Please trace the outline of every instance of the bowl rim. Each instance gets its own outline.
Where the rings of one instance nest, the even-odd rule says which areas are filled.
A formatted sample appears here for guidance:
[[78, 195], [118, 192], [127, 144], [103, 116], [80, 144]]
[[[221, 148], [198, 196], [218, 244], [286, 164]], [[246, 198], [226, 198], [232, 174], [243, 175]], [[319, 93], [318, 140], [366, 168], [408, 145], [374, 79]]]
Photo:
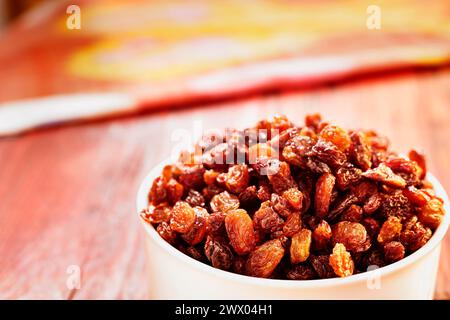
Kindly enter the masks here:
[[266, 287], [291, 288], [329, 287], [343, 285], [358, 282], [368, 281], [377, 277], [382, 277], [399, 271], [403, 269], [426, 256], [440, 244], [446, 233], [450, 223], [450, 209], [449, 200], [445, 190], [435, 176], [428, 172], [426, 179], [432, 183], [437, 196], [442, 198], [444, 202], [445, 215], [440, 225], [435, 231], [431, 239], [420, 249], [403, 259], [384, 267], [343, 278], [318, 279], [310, 280], [299, 280], [271, 279], [252, 277], [218, 269], [207, 264], [196, 260], [180, 251], [162, 239], [153, 226], [143, 220], [139, 214], [142, 209], [148, 206], [148, 193], [154, 179], [161, 174], [163, 167], [173, 162], [170, 157], [152, 168], [141, 183], [138, 190], [136, 201], [138, 218], [143, 226], [149, 238], [165, 251], [179, 261], [188, 265], [192, 268], [198, 271], [207, 273], [213, 276], [222, 278], [238, 282], [242, 284], [254, 285]]

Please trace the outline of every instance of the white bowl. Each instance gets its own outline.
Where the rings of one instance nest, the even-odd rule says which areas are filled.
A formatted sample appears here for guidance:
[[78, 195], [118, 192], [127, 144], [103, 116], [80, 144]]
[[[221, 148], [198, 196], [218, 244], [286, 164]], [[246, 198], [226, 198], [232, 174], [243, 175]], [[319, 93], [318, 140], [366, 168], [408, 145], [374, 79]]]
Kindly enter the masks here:
[[[433, 185], [438, 196], [444, 199], [446, 213], [441, 224], [427, 244], [417, 251], [400, 261], [379, 269], [344, 278], [298, 281], [254, 278], [220, 270], [198, 261], [184, 254], [163, 240], [152, 226], [145, 222], [140, 218], [145, 230], [146, 249], [148, 258], [148, 278], [149, 298], [154, 299], [311, 299], [432, 299], [434, 292], [442, 239], [444, 238], [450, 222], [449, 200], [444, 189], [433, 175], [428, 174], [427, 178]], [[161, 174], [162, 168], [171, 162], [165, 161], [153, 169], [143, 181], [137, 195], [137, 213], [148, 205], [147, 195], [154, 179]]]

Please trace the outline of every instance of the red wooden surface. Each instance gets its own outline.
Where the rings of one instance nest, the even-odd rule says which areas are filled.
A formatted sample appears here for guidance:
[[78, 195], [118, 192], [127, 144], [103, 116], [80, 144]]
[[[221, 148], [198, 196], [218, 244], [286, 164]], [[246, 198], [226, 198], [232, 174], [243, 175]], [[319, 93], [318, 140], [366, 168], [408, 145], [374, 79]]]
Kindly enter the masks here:
[[[428, 155], [430, 169], [440, 180], [446, 189], [450, 191], [450, 169], [448, 165], [448, 151], [450, 147], [450, 70], [430, 72], [412, 73], [369, 80], [355, 81], [338, 86], [327, 86], [310, 91], [292, 91], [196, 107], [186, 110], [144, 115], [109, 121], [74, 125], [35, 132], [19, 137], [0, 139], [0, 298], [98, 299], [103, 298], [134, 299], [146, 297], [145, 261], [142, 234], [135, 211], [135, 195], [140, 182], [153, 165], [170, 155], [174, 143], [170, 134], [177, 128], [193, 129], [193, 121], [201, 121], [205, 129], [252, 125], [257, 119], [275, 112], [282, 113], [297, 121], [302, 121], [304, 114], [319, 111], [328, 119], [347, 127], [375, 128], [390, 137], [395, 148], [406, 153], [412, 145], [424, 149]], [[446, 237], [443, 247], [435, 298], [450, 298], [450, 237]], [[81, 270], [81, 289], [67, 289], [67, 267], [77, 265]]]

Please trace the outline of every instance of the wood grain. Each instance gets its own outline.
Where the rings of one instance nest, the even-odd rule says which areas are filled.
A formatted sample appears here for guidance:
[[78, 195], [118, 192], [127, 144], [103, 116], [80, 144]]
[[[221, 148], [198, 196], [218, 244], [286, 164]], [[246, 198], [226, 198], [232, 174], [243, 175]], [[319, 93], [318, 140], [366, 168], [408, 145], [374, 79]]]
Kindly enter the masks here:
[[[141, 231], [135, 211], [135, 196], [139, 183], [152, 166], [170, 155], [179, 141], [173, 141], [172, 134], [177, 128], [192, 131], [196, 122], [205, 128], [242, 127], [253, 124], [257, 119], [276, 112], [286, 114], [299, 123], [307, 112], [320, 112], [328, 119], [347, 127], [375, 128], [390, 137], [395, 149], [405, 153], [412, 146], [422, 148], [428, 155], [430, 169], [440, 180], [446, 189], [450, 191], [450, 169], [448, 165], [448, 151], [450, 147], [450, 70], [439, 72], [411, 73], [372, 80], [358, 81], [339, 86], [327, 86], [311, 91], [291, 91], [196, 107], [187, 110], [144, 115], [105, 122], [74, 125], [35, 132], [20, 137], [0, 139], [0, 298], [7, 299], [41, 298], [52, 299], [138, 299], [146, 297], [145, 258]], [[450, 239], [448, 235], [443, 246], [436, 293], [436, 299], [450, 299]], [[66, 283], [68, 277], [67, 268], [72, 265], [81, 267], [81, 289], [69, 290]]]

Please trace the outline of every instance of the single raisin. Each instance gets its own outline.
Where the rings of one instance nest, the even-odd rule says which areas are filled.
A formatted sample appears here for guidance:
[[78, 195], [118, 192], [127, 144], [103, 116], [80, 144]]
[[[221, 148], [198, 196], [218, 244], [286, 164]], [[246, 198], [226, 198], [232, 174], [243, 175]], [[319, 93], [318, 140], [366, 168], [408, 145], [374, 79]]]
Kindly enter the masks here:
[[445, 212], [443, 207], [443, 203], [436, 198], [429, 201], [421, 210], [418, 215], [418, 218], [421, 223], [432, 230], [436, 230], [442, 221]]
[[218, 211], [226, 212], [240, 208], [239, 207], [239, 200], [237, 196], [231, 194], [226, 191], [225, 191], [216, 195], [211, 199], [210, 204], [211, 208], [213, 212], [220, 212]]
[[177, 232], [182, 233], [187, 233], [194, 225], [196, 218], [196, 214], [194, 210], [188, 203], [183, 201], [178, 201], [172, 209], [170, 224], [171, 229]]
[[310, 230], [306, 229], [302, 229], [298, 232], [292, 236], [292, 240], [290, 250], [290, 254], [291, 262], [294, 264], [300, 263], [306, 261], [308, 258], [310, 253], [311, 239], [312, 234]]
[[326, 173], [321, 175], [318, 180], [316, 185], [315, 202], [316, 215], [321, 218], [324, 218], [328, 213], [331, 200], [332, 192], [334, 187], [335, 181], [335, 177], [330, 173]]
[[354, 252], [362, 252], [368, 250], [370, 247], [370, 243], [365, 227], [361, 224], [356, 222], [342, 221], [335, 224], [332, 228], [332, 242], [333, 246], [337, 243], [341, 243], [345, 246], [347, 250]]
[[383, 224], [378, 235], [377, 240], [380, 244], [384, 244], [386, 243], [394, 240], [400, 235], [402, 228], [401, 220], [399, 218], [394, 216], [390, 216]]
[[225, 242], [222, 238], [215, 238], [208, 236], [206, 240], [205, 245], [204, 251], [207, 258], [211, 263], [213, 267], [224, 270], [229, 270], [232, 265], [234, 257], [232, 252], [229, 246]]
[[274, 239], [266, 242], [262, 245], [258, 247], [252, 252], [251, 252], [247, 261], [246, 267], [246, 271], [247, 275], [257, 277], [267, 278], [271, 276], [275, 269], [281, 261], [284, 255], [285, 250], [280, 240]]
[[403, 259], [405, 255], [405, 249], [403, 245], [399, 242], [395, 241], [391, 241], [391, 242], [386, 243], [383, 248], [386, 261], [391, 263]]
[[336, 243], [331, 254], [329, 259], [329, 263], [333, 269], [336, 274], [340, 277], [347, 277], [353, 274], [354, 270], [354, 263], [350, 254], [346, 249], [344, 245], [340, 243]]
[[244, 191], [248, 187], [249, 183], [249, 175], [247, 166], [244, 164], [239, 164], [233, 166], [229, 168], [228, 173], [226, 176], [225, 183], [227, 188], [230, 192], [238, 194]]
[[252, 251], [256, 244], [254, 231], [253, 224], [252, 220], [245, 210], [241, 209], [237, 209], [235, 210], [229, 211], [225, 219], [225, 225], [228, 236], [230, 243], [234, 250], [238, 255], [243, 255], [247, 254]]
[[317, 226], [314, 230], [312, 234], [312, 238], [314, 246], [317, 250], [321, 250], [326, 249], [329, 243], [332, 236], [332, 231], [330, 225], [324, 220], [322, 220]]
[[209, 215], [206, 209], [197, 206], [193, 208], [195, 212], [196, 216], [195, 222], [192, 228], [186, 233], [182, 235], [182, 239], [190, 245], [194, 246], [200, 243], [204, 238], [207, 232]]

